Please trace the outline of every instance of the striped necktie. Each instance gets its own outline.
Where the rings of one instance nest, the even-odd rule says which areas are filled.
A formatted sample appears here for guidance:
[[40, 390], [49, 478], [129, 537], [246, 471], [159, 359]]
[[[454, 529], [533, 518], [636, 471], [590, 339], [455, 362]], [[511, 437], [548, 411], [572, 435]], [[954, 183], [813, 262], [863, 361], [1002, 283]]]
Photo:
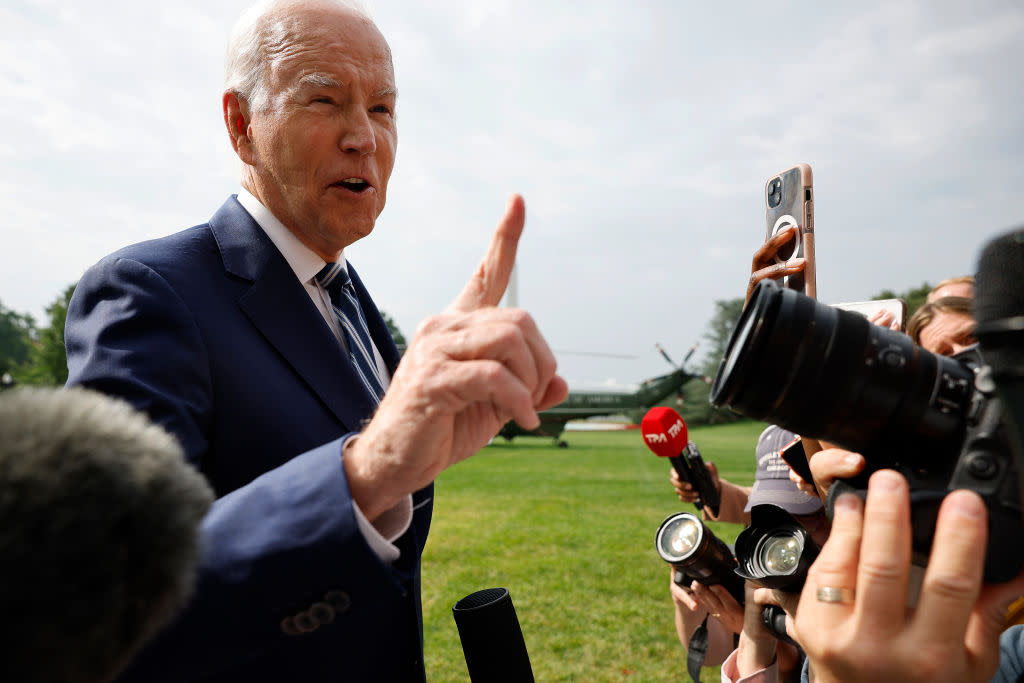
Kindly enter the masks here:
[[374, 356], [372, 344], [367, 325], [349, 276], [346, 269], [340, 263], [327, 263], [315, 277], [319, 284], [329, 293], [335, 317], [343, 330], [352, 366], [370, 395], [378, 404], [384, 395], [383, 385]]

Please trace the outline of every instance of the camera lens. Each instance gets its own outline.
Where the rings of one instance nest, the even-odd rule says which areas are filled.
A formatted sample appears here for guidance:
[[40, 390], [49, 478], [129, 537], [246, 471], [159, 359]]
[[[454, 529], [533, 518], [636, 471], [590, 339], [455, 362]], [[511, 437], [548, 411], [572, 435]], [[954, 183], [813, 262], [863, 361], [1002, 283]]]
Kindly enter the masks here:
[[693, 516], [686, 514], [681, 514], [669, 519], [658, 533], [657, 542], [657, 547], [661, 556], [669, 562], [682, 562], [693, 553], [700, 543], [702, 535], [702, 523]]
[[781, 178], [777, 178], [769, 183], [768, 190], [768, 201], [769, 207], [773, 208], [777, 207], [781, 203], [782, 195], [781, 189], [782, 183]]
[[793, 572], [798, 566], [803, 548], [802, 540], [798, 537], [791, 533], [782, 532], [772, 534], [763, 539], [755, 552], [756, 560], [767, 575], [787, 575]]
[[873, 325], [857, 313], [833, 308], [768, 279], [759, 283], [737, 323], [712, 386], [710, 398], [715, 406], [727, 406], [746, 416], [772, 423], [807, 437], [824, 439], [872, 457], [874, 465], [881, 468], [920, 457], [932, 462], [959, 451], [965, 428], [965, 414], [972, 392], [973, 372], [957, 360], [934, 355], [915, 346], [905, 334]]
[[736, 557], [738, 562], [737, 575], [766, 587], [787, 590], [798, 590], [805, 581], [807, 570], [816, 558], [819, 548], [807, 531], [793, 516], [777, 505], [759, 503], [751, 508], [751, 524], [738, 535], [735, 546]]

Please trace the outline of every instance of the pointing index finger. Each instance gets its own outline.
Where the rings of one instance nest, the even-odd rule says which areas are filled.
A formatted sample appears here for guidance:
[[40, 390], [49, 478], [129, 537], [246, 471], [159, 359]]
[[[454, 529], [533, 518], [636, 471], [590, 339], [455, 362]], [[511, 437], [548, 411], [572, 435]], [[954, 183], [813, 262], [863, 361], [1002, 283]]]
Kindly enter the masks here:
[[487, 252], [462, 291], [451, 304], [450, 308], [457, 311], [470, 312], [484, 307], [495, 306], [499, 303], [508, 285], [515, 260], [518, 243], [525, 223], [525, 206], [523, 198], [515, 193], [507, 203], [504, 214], [498, 224]]

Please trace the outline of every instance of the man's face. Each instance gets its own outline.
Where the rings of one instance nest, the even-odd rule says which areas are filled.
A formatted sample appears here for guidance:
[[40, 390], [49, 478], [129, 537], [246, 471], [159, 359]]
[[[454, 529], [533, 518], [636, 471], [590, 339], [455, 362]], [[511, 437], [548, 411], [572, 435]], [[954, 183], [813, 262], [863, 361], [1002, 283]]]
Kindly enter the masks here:
[[340, 8], [315, 12], [307, 10], [289, 16], [297, 23], [268, 70], [269, 105], [264, 112], [250, 112], [248, 131], [254, 155], [247, 172], [255, 195], [307, 246], [330, 262], [344, 247], [369, 234], [385, 205], [387, 184], [394, 164], [397, 141], [395, 110], [397, 95], [389, 47], [377, 28], [360, 16]]
[[934, 317], [920, 332], [920, 346], [926, 350], [937, 355], [950, 356], [958, 353], [977, 341], [974, 337], [974, 320], [969, 314], [947, 311], [939, 311]]

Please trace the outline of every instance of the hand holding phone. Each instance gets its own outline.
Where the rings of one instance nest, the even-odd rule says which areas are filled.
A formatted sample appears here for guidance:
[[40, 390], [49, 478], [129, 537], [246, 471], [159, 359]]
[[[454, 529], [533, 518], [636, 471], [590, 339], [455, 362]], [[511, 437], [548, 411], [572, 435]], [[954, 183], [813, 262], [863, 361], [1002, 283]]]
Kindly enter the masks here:
[[766, 277], [780, 279], [783, 286], [794, 289], [812, 297], [816, 297], [816, 280], [814, 258], [814, 225], [812, 172], [808, 164], [798, 164], [769, 178], [765, 186], [766, 220], [767, 232], [764, 244], [755, 254], [747, 295], [748, 299], [757, 283]]
[[806, 267], [806, 260], [802, 257], [785, 260], [779, 259], [780, 252], [786, 253], [792, 250], [792, 242], [798, 238], [799, 230], [794, 225], [781, 230], [763, 243], [754, 254], [745, 302], [748, 301], [758, 283], [766, 278], [775, 280], [801, 275]]

